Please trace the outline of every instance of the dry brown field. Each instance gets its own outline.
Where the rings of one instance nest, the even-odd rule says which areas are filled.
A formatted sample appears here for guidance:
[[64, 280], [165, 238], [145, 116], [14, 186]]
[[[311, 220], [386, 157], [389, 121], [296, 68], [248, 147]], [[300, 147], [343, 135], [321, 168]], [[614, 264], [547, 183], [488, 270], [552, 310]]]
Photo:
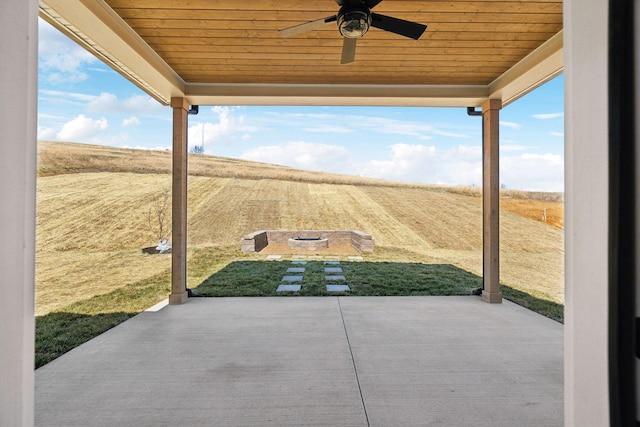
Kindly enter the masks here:
[[[243, 235], [261, 229], [356, 229], [372, 234], [376, 242], [376, 253], [364, 256], [372, 260], [404, 261], [451, 264], [477, 274], [482, 275], [482, 239], [481, 206], [477, 190], [414, 185], [340, 175], [318, 173], [259, 163], [205, 156], [190, 156], [189, 202], [188, 213], [190, 252], [212, 247], [224, 248], [230, 261], [251, 256], [241, 253], [239, 242]], [[39, 161], [37, 232], [37, 314], [44, 314], [82, 298], [101, 294], [168, 270], [171, 256], [148, 256], [141, 253], [143, 247], [155, 245], [155, 236], [149, 227], [147, 213], [154, 197], [170, 188], [170, 152], [144, 151], [48, 142], [40, 144]], [[563, 303], [563, 210], [560, 195], [504, 192], [501, 204], [501, 275], [503, 283], [545, 299]], [[189, 287], [197, 286], [199, 277], [190, 277]], [[541, 221], [544, 208], [547, 212], [546, 222]]]

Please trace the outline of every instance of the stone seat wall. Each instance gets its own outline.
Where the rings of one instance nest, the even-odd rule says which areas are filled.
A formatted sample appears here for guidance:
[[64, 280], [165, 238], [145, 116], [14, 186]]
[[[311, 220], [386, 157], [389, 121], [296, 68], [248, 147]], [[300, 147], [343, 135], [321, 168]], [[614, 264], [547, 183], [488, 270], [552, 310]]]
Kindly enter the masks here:
[[241, 248], [243, 252], [258, 252], [265, 248], [268, 244], [281, 245], [287, 245], [289, 239], [302, 238], [324, 238], [328, 239], [329, 247], [333, 245], [350, 245], [360, 252], [373, 252], [374, 248], [374, 241], [372, 235], [355, 230], [261, 230], [245, 235], [241, 241]]

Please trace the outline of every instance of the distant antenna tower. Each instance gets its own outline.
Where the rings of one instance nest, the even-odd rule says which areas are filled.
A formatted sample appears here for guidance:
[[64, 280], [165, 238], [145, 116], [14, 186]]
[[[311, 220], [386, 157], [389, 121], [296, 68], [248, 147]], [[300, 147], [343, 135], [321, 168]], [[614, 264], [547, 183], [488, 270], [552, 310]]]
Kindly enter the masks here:
[[204, 155], [204, 137], [205, 127], [205, 123], [202, 123], [202, 138], [201, 145], [202, 149], [201, 150], [201, 154]]

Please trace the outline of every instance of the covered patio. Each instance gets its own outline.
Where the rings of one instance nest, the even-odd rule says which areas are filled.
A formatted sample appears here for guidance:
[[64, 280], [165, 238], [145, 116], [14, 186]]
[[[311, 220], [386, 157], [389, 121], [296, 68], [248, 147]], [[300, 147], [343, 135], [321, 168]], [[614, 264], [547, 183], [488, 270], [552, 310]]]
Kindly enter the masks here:
[[[187, 115], [198, 105], [397, 105], [458, 107], [483, 116], [483, 178], [484, 302], [502, 303], [499, 280], [499, 109], [564, 71], [566, 76], [566, 308], [564, 334], [564, 417], [566, 425], [616, 425], [636, 419], [635, 299], [636, 265], [635, 185], [634, 116], [639, 85], [635, 86], [634, 9], [633, 3], [598, 0], [444, 1], [373, 0], [365, 3], [380, 14], [427, 24], [427, 32], [417, 41], [373, 29], [358, 41], [355, 62], [340, 65], [342, 38], [332, 24], [295, 37], [281, 38], [278, 30], [336, 14], [336, 2], [201, 0], [162, 0], [151, 3], [141, 0], [17, 0], [0, 3], [1, 95], [0, 196], [9, 203], [0, 204], [2, 295], [0, 306], [0, 425], [33, 425], [34, 410], [33, 336], [36, 160], [37, 14], [85, 47], [173, 111], [173, 251], [171, 307], [137, 317], [38, 372], [38, 381], [47, 384], [46, 371], [55, 372], [61, 394], [70, 393], [62, 374], [80, 368], [80, 360], [110, 352], [112, 372], [85, 365], [86, 374], [106, 383], [116, 394], [95, 394], [97, 385], [75, 391], [92, 399], [115, 399], [129, 386], [154, 385], [150, 377], [128, 377], [127, 364], [127, 330], [144, 345], [141, 329], [163, 333], [145, 349], [159, 349], [156, 375], [176, 379], [176, 386], [157, 385], [166, 409], [186, 405], [187, 393], [197, 389], [197, 376], [188, 387], [184, 382], [196, 363], [184, 358], [200, 344], [181, 323], [209, 305], [221, 310], [220, 301], [188, 301], [186, 286]], [[481, 354], [473, 378], [495, 400], [506, 389], [512, 398], [517, 389], [536, 394], [508, 374], [519, 354], [509, 327], [533, 327], [528, 337], [540, 336], [548, 321], [508, 304], [486, 304], [470, 297], [474, 307], [456, 307], [457, 325], [438, 338], [427, 297], [413, 311], [402, 303], [396, 317], [409, 316], [387, 340], [367, 341], [366, 333], [376, 326], [384, 330], [370, 308], [357, 315], [359, 299], [326, 299], [340, 333], [329, 344], [340, 348], [344, 386], [357, 405], [343, 410], [353, 424], [384, 424], [382, 402], [366, 379], [392, 365], [383, 362], [367, 372], [367, 345], [372, 345], [377, 355], [385, 355], [385, 345], [402, 335], [407, 352], [390, 353], [390, 359], [415, 354], [424, 367], [430, 359], [447, 354], [466, 355], [452, 348], [437, 354], [430, 345], [451, 345], [455, 336]], [[387, 389], [389, 400], [407, 402], [400, 393], [416, 389], [415, 401], [396, 416], [419, 417], [448, 389], [435, 387], [437, 377], [423, 377], [415, 387]], [[216, 350], [231, 351], [244, 340], [222, 339], [231, 330], [209, 323], [226, 347], [216, 345]], [[451, 385], [466, 361], [460, 358], [442, 382]], [[232, 366], [206, 374], [208, 379], [238, 372]], [[492, 419], [491, 410], [478, 404], [475, 419]], [[138, 394], [129, 415], [141, 414], [143, 398]], [[503, 340], [513, 340], [505, 346], [514, 358], [495, 351]], [[418, 369], [398, 374], [409, 385]], [[46, 389], [38, 388], [39, 405], [47, 405]], [[465, 416], [456, 405], [447, 408], [448, 416]], [[360, 404], [353, 383], [345, 383], [359, 374]], [[494, 410], [509, 415], [507, 399]], [[478, 310], [471, 329], [464, 324]], [[204, 346], [196, 360], [206, 361]], [[329, 359], [322, 357], [318, 366], [328, 366]], [[156, 314], [159, 323], [144, 323]], [[517, 321], [505, 314], [515, 309]], [[228, 384], [244, 385], [239, 377]], [[267, 375], [267, 365], [255, 375]], [[517, 425], [531, 412], [525, 409]]]
[[[40, 0], [40, 16], [81, 45], [160, 102], [173, 108], [173, 208], [172, 215], [173, 267], [171, 305], [186, 302], [187, 196], [187, 115], [197, 114], [199, 105], [336, 105], [458, 107], [463, 114], [483, 116], [483, 300], [492, 303], [501, 303], [499, 240], [499, 110], [562, 72], [562, 1], [526, 2], [447, 2], [392, 0], [326, 0], [315, 2], [257, 0], [247, 4], [229, 0], [163, 1], [155, 2], [120, 0], [80, 1]], [[368, 14], [369, 23], [354, 19], [351, 25], [366, 31], [360, 38], [345, 38], [333, 20], [344, 22], [353, 10]], [[412, 30], [417, 25], [428, 25], [417, 40], [399, 35], [407, 25]], [[281, 32], [308, 22], [314, 22], [308, 31]], [[350, 63], [341, 63], [346, 51], [353, 55]], [[384, 31], [374, 22], [391, 20]]]
[[186, 304], [145, 312], [77, 348], [36, 371], [36, 426], [304, 426], [421, 426], [430, 425], [461, 426], [561, 426], [563, 413], [562, 325], [507, 301], [498, 306], [486, 304], [476, 296], [448, 297], [377, 297], [193, 298]]

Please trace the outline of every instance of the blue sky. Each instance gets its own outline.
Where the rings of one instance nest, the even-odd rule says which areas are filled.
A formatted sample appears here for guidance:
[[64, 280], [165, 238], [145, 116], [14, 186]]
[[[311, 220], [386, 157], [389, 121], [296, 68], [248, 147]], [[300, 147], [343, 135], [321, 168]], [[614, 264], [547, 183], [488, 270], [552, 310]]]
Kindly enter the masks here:
[[[204, 144], [206, 154], [279, 164], [306, 169], [390, 179], [407, 182], [452, 185], [481, 185], [481, 118], [467, 116], [465, 108], [359, 107], [201, 106], [199, 115], [189, 117], [189, 146]], [[162, 106], [127, 80], [41, 20], [39, 47], [38, 135], [40, 140], [55, 140], [144, 149], [171, 149], [171, 108]], [[507, 188], [540, 191], [563, 191], [564, 145], [563, 80], [560, 76], [502, 110], [500, 118], [501, 155], [500, 162], [501, 183]]]

